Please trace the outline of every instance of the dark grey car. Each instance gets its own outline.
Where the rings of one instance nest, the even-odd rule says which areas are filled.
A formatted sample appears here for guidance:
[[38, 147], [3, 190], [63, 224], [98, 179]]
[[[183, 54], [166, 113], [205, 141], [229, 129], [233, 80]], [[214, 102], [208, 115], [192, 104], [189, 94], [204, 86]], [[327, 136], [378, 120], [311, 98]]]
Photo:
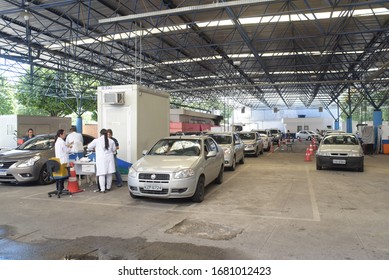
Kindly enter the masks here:
[[[49, 184], [53, 183], [53, 179], [51, 178], [46, 166], [46, 163], [48, 159], [55, 156], [54, 143], [55, 134], [45, 134], [43, 135], [38, 135], [14, 149], [0, 153], [0, 182], [11, 183], [21, 183], [36, 182], [39, 184]], [[94, 137], [87, 135], [83, 135], [84, 141], [84, 145], [86, 145], [94, 139]]]

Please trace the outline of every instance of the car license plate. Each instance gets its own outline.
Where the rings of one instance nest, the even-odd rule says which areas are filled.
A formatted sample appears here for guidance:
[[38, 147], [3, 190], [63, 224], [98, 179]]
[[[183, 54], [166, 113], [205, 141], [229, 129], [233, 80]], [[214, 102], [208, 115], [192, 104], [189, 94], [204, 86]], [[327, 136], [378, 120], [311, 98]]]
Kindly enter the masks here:
[[333, 164], [346, 164], [346, 160], [342, 159], [333, 159]]
[[158, 191], [162, 191], [162, 186], [160, 185], [147, 185], [142, 188], [145, 190], [149, 190]]
[[0, 170], [0, 176], [4, 176], [7, 175], [7, 170], [1, 169]]

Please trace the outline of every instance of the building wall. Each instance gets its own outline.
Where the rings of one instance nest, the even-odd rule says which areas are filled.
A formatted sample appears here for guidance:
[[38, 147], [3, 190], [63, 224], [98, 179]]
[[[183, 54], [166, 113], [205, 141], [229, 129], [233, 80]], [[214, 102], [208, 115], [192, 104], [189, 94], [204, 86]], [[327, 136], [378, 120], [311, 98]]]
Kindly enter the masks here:
[[83, 133], [86, 134], [90, 135], [96, 138], [99, 136], [98, 125], [96, 124], [83, 124]]
[[[244, 112], [240, 109], [235, 109], [229, 124], [240, 124], [244, 125], [243, 130], [274, 128], [280, 129], [283, 133], [289, 129], [292, 133], [298, 126], [294, 124], [292, 125], [296, 127], [291, 128], [290, 124], [294, 122], [304, 124], [309, 122], [310, 129], [315, 130], [316, 128], [320, 130], [325, 129], [328, 124], [334, 127], [334, 120], [332, 116], [336, 116], [336, 109], [331, 110], [332, 115], [325, 110], [321, 113], [318, 109], [292, 110], [293, 109], [281, 110], [275, 113], [272, 109], [260, 110], [245, 108]], [[299, 115], [304, 115], [306, 118], [299, 118]]]

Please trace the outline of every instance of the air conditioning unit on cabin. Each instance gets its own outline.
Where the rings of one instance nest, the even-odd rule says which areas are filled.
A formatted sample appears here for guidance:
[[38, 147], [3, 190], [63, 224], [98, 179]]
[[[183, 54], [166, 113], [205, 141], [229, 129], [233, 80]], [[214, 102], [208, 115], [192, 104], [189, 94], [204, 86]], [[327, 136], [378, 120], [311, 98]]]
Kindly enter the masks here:
[[121, 105], [125, 103], [124, 96], [125, 93], [123, 92], [106, 92], [108, 93], [104, 93], [103, 98], [104, 104], [119, 105]]

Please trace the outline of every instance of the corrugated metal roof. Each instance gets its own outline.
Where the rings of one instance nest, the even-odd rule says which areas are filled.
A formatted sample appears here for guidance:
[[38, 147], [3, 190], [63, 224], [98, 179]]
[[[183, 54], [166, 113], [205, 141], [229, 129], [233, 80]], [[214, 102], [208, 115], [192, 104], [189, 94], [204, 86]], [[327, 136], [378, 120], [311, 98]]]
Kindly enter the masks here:
[[[226, 97], [243, 106], [262, 108], [328, 107], [339, 103], [340, 98], [351, 90], [358, 101], [361, 97], [374, 106], [385, 106], [388, 96], [388, 59], [389, 5], [387, 1], [218, 1], [231, 6], [221, 8], [213, 1], [178, 1], [164, 0], [122, 1], [106, 0], [82, 1], [76, 0], [48, 1], [38, 0], [30, 1], [0, 0], [0, 56], [10, 63], [27, 64], [92, 75], [108, 84], [120, 84], [139, 83], [168, 91], [175, 99], [184, 103], [207, 100], [215, 101]], [[117, 20], [130, 15], [139, 15], [139, 19], [104, 23], [98, 22], [111, 17]], [[168, 15], [164, 11], [187, 7], [190, 11]], [[1, 72], [18, 70], [2, 65]], [[201, 10], [203, 5], [210, 5], [211, 9]], [[20, 68], [21, 73], [26, 72], [25, 68]]]

